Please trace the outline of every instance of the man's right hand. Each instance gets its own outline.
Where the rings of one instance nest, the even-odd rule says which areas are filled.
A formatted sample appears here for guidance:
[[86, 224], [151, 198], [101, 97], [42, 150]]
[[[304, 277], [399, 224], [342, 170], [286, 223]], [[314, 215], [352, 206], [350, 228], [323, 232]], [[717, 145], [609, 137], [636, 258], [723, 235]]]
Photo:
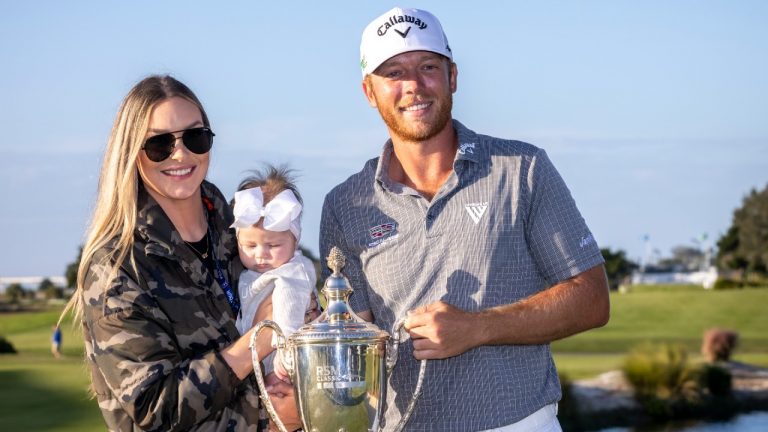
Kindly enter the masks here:
[[409, 312], [404, 324], [405, 329], [410, 333], [414, 348], [414, 357], [419, 360], [426, 359], [442, 359], [459, 355], [481, 344], [476, 339], [477, 334], [474, 323], [477, 318], [473, 313], [465, 311], [445, 302], [440, 301], [417, 308]]

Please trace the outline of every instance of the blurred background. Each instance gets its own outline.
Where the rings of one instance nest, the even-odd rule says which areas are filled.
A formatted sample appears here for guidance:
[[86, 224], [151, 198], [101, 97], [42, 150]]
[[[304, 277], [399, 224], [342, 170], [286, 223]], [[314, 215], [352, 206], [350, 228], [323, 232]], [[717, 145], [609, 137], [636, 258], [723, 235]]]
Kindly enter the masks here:
[[[613, 318], [607, 327], [553, 344], [558, 368], [576, 381], [622, 367], [626, 355], [642, 342], [678, 344], [659, 353], [688, 352], [697, 363], [709, 359], [699, 352], [704, 331], [715, 326], [739, 333], [736, 361], [768, 367], [768, 290], [765, 282], [768, 234], [760, 238], [768, 210], [768, 3], [760, 0], [598, 1], [463, 1], [413, 1], [399, 6], [427, 8], [441, 19], [460, 70], [453, 116], [478, 133], [527, 141], [545, 149], [565, 180], [608, 261], [612, 285]], [[305, 201], [303, 247], [316, 255], [321, 205], [326, 192], [378, 155], [387, 135], [377, 112], [363, 98], [359, 65], [359, 35], [368, 22], [397, 4], [380, 2], [132, 1], [24, 2], [0, 0], [0, 287], [0, 353], [7, 342], [18, 353], [0, 357], [0, 430], [102, 430], [103, 426], [94, 400], [88, 400], [80, 337], [66, 320], [62, 357], [56, 360], [50, 351], [51, 326], [60, 314], [68, 267], [76, 261], [94, 201], [101, 157], [120, 101], [137, 81], [149, 74], [171, 74], [187, 84], [202, 100], [216, 133], [209, 178], [230, 198], [240, 180], [262, 162], [288, 164], [300, 173], [298, 184]], [[715, 287], [710, 269], [726, 281]], [[588, 428], [577, 420], [571, 431]]]

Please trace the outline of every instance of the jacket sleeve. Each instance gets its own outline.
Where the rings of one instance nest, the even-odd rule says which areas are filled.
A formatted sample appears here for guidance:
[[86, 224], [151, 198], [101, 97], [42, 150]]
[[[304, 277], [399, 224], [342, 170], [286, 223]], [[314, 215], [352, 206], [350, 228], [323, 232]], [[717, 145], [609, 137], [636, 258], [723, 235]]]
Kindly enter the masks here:
[[176, 335], [167, 316], [158, 307], [149, 307], [150, 300], [141, 296], [147, 296], [127, 274], [122, 273], [110, 283], [110, 292], [119, 294], [102, 297], [103, 302], [94, 302], [88, 291], [100, 290], [94, 283], [84, 294], [86, 302], [85, 326], [93, 345], [89, 351], [89, 356], [118, 402], [139, 427], [146, 430], [179, 430], [188, 429], [227, 406], [237, 394], [236, 389], [240, 381], [218, 351], [212, 349], [187, 358], [181, 355], [177, 340], [184, 335]]

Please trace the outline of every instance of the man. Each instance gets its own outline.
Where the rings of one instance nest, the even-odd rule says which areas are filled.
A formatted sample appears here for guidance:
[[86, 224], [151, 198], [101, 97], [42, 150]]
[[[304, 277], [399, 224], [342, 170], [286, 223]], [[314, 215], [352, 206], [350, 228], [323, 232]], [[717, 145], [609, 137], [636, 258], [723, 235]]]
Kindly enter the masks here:
[[406, 427], [408, 431], [561, 430], [556, 418], [556, 404], [562, 394], [548, 343], [606, 323], [609, 315], [608, 291], [601, 253], [564, 183], [543, 150], [527, 144], [477, 134], [451, 118], [452, 96], [457, 87], [457, 68], [442, 27], [434, 16], [423, 10], [394, 8], [367, 25], [361, 44], [362, 89], [371, 106], [377, 108], [391, 136], [381, 155], [326, 195], [321, 224], [321, 252], [325, 257], [333, 245], [340, 247], [348, 259], [344, 272], [355, 291], [349, 302], [360, 315], [389, 331], [396, 320], [407, 315], [405, 326], [413, 342], [401, 344], [400, 356], [388, 386], [385, 427], [391, 431], [405, 411], [415, 388], [420, 359], [429, 359], [423, 392]]

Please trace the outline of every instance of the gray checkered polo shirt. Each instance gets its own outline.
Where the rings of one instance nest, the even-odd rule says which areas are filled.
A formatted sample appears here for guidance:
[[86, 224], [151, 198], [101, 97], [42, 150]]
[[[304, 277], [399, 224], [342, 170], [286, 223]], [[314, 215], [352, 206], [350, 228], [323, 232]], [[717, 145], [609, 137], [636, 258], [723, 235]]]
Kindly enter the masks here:
[[[391, 332], [393, 324], [410, 309], [440, 300], [471, 312], [519, 301], [603, 262], [601, 253], [564, 182], [543, 150], [526, 143], [478, 135], [454, 120], [459, 145], [452, 174], [431, 202], [410, 188], [388, 179], [387, 168], [393, 151], [391, 141], [387, 142], [380, 158], [369, 160], [361, 171], [333, 189], [325, 198], [321, 222], [320, 251], [325, 257], [333, 245], [339, 246], [348, 259], [343, 271], [355, 291], [349, 300], [355, 311], [371, 310], [378, 326]], [[481, 346], [453, 358], [428, 361], [424, 389], [406, 431], [477, 431], [511, 424], [560, 398], [560, 385], [548, 345]], [[412, 343], [401, 343], [398, 361], [387, 388], [386, 429], [393, 428], [406, 408], [416, 384], [419, 362], [412, 357]]]

